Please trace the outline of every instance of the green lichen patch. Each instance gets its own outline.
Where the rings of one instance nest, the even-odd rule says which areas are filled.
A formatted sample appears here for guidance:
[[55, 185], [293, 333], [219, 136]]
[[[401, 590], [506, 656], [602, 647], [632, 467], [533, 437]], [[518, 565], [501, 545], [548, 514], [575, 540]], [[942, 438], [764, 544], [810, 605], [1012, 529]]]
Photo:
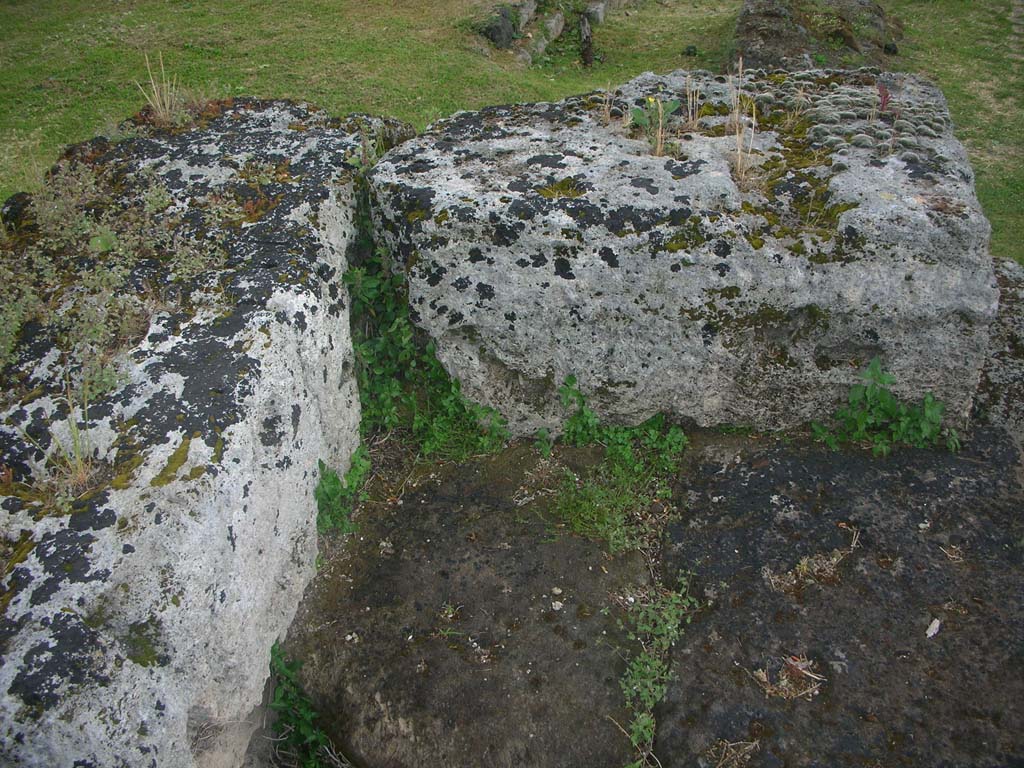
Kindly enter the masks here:
[[168, 460], [163, 469], [151, 480], [150, 485], [154, 487], [161, 487], [166, 485], [175, 480], [178, 472], [187, 460], [192, 437], [186, 436], [171, 455]]
[[155, 616], [144, 622], [137, 622], [130, 625], [126, 634], [122, 639], [125, 649], [125, 653], [128, 659], [139, 666], [148, 667], [165, 665], [169, 659], [161, 651], [162, 624]]
[[430, 211], [426, 209], [417, 208], [409, 211], [405, 214], [406, 221], [410, 224], [414, 224], [425, 220], [430, 217]]
[[665, 244], [665, 250], [673, 254], [682, 251], [690, 252], [707, 242], [707, 237], [700, 225], [700, 220], [695, 217], [688, 220], [686, 224], [675, 231], [671, 238]]
[[824, 334], [829, 328], [829, 312], [814, 304], [790, 308], [761, 304], [751, 308], [747, 302], [741, 300], [741, 291], [736, 285], [708, 291], [709, 299], [701, 306], [680, 310], [680, 315], [690, 321], [711, 326], [720, 337], [726, 349], [743, 349], [749, 344], [751, 335], [761, 340], [767, 356], [765, 362], [787, 366], [792, 364], [789, 348]]
[[[30, 531], [23, 530], [16, 541], [12, 542], [5, 540], [0, 540], [0, 562], [3, 566], [0, 570], [0, 583], [6, 580], [16, 567], [25, 560], [35, 547], [36, 542]], [[0, 616], [4, 615], [9, 604], [18, 591], [17, 583], [13, 583], [8, 588], [0, 591]]]

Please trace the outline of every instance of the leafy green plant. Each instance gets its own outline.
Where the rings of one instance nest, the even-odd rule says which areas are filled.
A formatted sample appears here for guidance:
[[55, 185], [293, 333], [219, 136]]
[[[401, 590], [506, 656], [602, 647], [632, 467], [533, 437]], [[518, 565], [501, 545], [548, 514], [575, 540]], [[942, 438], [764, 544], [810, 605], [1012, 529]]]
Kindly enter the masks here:
[[653, 710], [663, 698], [673, 677], [668, 661], [669, 651], [682, 635], [684, 625], [689, 623], [699, 607], [697, 600], [689, 594], [689, 576], [681, 574], [675, 590], [664, 589], [636, 596], [627, 611], [626, 620], [622, 624], [629, 639], [639, 644], [641, 650], [628, 658], [626, 671], [619, 683], [632, 715], [628, 734], [639, 755], [639, 760], [631, 765], [644, 766], [657, 763], [652, 754], [656, 723]]
[[943, 438], [949, 451], [958, 451], [961, 445], [955, 429], [941, 427], [945, 406], [930, 393], [926, 394], [919, 405], [910, 405], [899, 400], [889, 389], [896, 379], [883, 371], [880, 359], [876, 357], [869, 364], [862, 376], [865, 383], [852, 386], [848, 398], [848, 404], [837, 411], [834, 418], [835, 426], [833, 430], [818, 422], [812, 423], [812, 432], [816, 438], [837, 451], [843, 442], [865, 442], [870, 444], [875, 455], [887, 456], [895, 446], [904, 445], [920, 448], [936, 446]]
[[277, 714], [273, 727], [276, 738], [275, 749], [277, 760], [275, 764], [297, 768], [327, 768], [331, 766], [350, 766], [348, 762], [337, 753], [330, 739], [318, 724], [319, 716], [297, 678], [301, 663], [287, 660], [279, 645], [275, 643], [271, 650], [271, 673], [274, 679], [274, 695], [270, 705]]
[[421, 340], [410, 318], [404, 274], [388, 269], [388, 253], [366, 242], [369, 254], [362, 262], [350, 268], [343, 277], [352, 299], [352, 324], [358, 367], [358, 381], [363, 413], [362, 429], [364, 436], [398, 427], [408, 428], [424, 455], [458, 460], [473, 454], [491, 452], [501, 447], [508, 436], [504, 422], [496, 411], [476, 404], [463, 397], [458, 381], [450, 378], [437, 358], [434, 343]]
[[563, 425], [563, 436], [567, 443], [578, 446], [595, 442], [601, 437], [601, 429], [598, 418], [594, 412], [587, 407], [584, 397], [577, 387], [577, 380], [575, 376], [569, 375], [564, 381], [563, 385], [559, 389], [560, 401], [564, 408], [576, 408]]
[[641, 107], [633, 108], [630, 114], [634, 123], [643, 129], [651, 145], [653, 154], [658, 157], [664, 155], [666, 119], [680, 108], [680, 101], [674, 99], [666, 101], [653, 97], [647, 97], [645, 104]]
[[320, 533], [333, 532], [344, 534], [354, 532], [356, 528], [350, 519], [355, 503], [366, 499], [366, 495], [362, 488], [371, 467], [369, 455], [365, 447], [361, 445], [352, 456], [350, 467], [346, 474], [343, 482], [336, 472], [325, 464], [322, 460], [318, 461], [320, 479], [314, 493], [318, 508], [317, 526]]

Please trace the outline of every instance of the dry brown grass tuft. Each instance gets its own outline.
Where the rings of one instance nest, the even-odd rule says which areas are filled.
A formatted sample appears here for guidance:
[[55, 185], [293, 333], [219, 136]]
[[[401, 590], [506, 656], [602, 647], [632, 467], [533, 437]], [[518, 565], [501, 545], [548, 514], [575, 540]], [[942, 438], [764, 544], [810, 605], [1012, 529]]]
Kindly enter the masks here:
[[730, 742], [720, 738], [704, 752], [704, 756], [711, 761], [710, 765], [714, 768], [745, 768], [749, 763], [752, 757], [760, 748], [759, 741], [743, 742]]
[[768, 697], [775, 697], [791, 700], [802, 698], [810, 701], [819, 691], [826, 678], [815, 671], [815, 662], [803, 655], [799, 656], [790, 655], [782, 658], [783, 664], [774, 681], [768, 669], [758, 669], [749, 674]]
[[178, 121], [184, 109], [186, 98], [179, 87], [176, 76], [168, 79], [162, 58], [162, 54], [158, 54], [159, 70], [159, 78], [156, 77], [147, 54], [145, 60], [149, 81], [149, 90], [136, 80], [137, 86], [143, 95], [150, 109], [151, 119], [155, 125], [171, 125]]

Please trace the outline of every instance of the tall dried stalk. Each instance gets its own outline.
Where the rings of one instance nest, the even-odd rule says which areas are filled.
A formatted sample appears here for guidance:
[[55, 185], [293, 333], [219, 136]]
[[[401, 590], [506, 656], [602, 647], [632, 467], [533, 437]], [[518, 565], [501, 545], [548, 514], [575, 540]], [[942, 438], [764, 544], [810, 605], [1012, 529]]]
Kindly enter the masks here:
[[701, 92], [689, 74], [686, 79], [685, 91], [686, 99], [686, 119], [685, 128], [691, 130], [696, 128], [699, 118]]
[[664, 105], [661, 99], [656, 99], [657, 115], [657, 123], [655, 131], [655, 139], [654, 156], [661, 157], [664, 153], [664, 137], [665, 133], [664, 110]]
[[142, 93], [152, 112], [153, 121], [158, 124], [172, 124], [181, 108], [182, 98], [179, 90], [176, 76], [170, 79], [167, 78], [161, 52], [158, 56], [159, 68], [159, 79], [155, 76], [147, 53], [145, 59], [149, 80], [149, 90], [136, 80], [136, 85]]
[[743, 77], [743, 61], [741, 56], [738, 63], [738, 69], [736, 79], [730, 74], [728, 78], [728, 86], [732, 108], [730, 118], [734, 132], [735, 140], [735, 147], [734, 168], [737, 182], [744, 186], [748, 181], [748, 174], [752, 164], [753, 145], [757, 127], [757, 107], [753, 99], [748, 99], [750, 107], [749, 124], [749, 138], [746, 138], [746, 129], [747, 117], [740, 83]]
[[611, 112], [613, 96], [612, 88], [610, 83], [608, 83], [604, 91], [602, 105], [602, 116], [604, 125], [610, 125], [612, 121], [612, 116]]

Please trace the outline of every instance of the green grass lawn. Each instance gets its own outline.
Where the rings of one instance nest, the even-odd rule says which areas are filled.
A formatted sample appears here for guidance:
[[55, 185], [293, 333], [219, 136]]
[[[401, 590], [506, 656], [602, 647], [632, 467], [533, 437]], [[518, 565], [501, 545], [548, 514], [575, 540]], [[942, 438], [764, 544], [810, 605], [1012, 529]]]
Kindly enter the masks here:
[[[724, 68], [730, 56], [732, 33], [741, 0], [646, 0], [626, 13], [618, 12], [594, 31], [600, 61], [591, 71], [581, 69], [568, 47], [530, 68], [521, 67], [510, 55], [490, 50], [468, 27], [467, 21], [489, 4], [486, 0], [296, 0], [285, 3], [217, 0], [57, 0], [43, 4], [29, 0], [3, 0], [0, 11], [0, 198], [35, 186], [62, 146], [103, 132], [144, 105], [134, 81], [145, 80], [144, 54], [162, 52], [167, 68], [183, 85], [213, 97], [245, 95], [306, 99], [337, 113], [360, 111], [393, 115], [419, 127], [455, 111], [514, 101], [552, 99], [621, 82], [645, 70], [663, 71], [683, 67]], [[902, 45], [901, 68], [928, 73], [946, 89], [960, 137], [967, 143], [977, 170], [979, 195], [994, 226], [993, 252], [1024, 261], [1024, 179], [1021, 63], [1005, 59], [1011, 45], [1010, 0], [890, 0], [889, 4], [907, 23], [908, 37]], [[689, 45], [698, 45], [699, 56], [689, 59], [681, 53]]]

